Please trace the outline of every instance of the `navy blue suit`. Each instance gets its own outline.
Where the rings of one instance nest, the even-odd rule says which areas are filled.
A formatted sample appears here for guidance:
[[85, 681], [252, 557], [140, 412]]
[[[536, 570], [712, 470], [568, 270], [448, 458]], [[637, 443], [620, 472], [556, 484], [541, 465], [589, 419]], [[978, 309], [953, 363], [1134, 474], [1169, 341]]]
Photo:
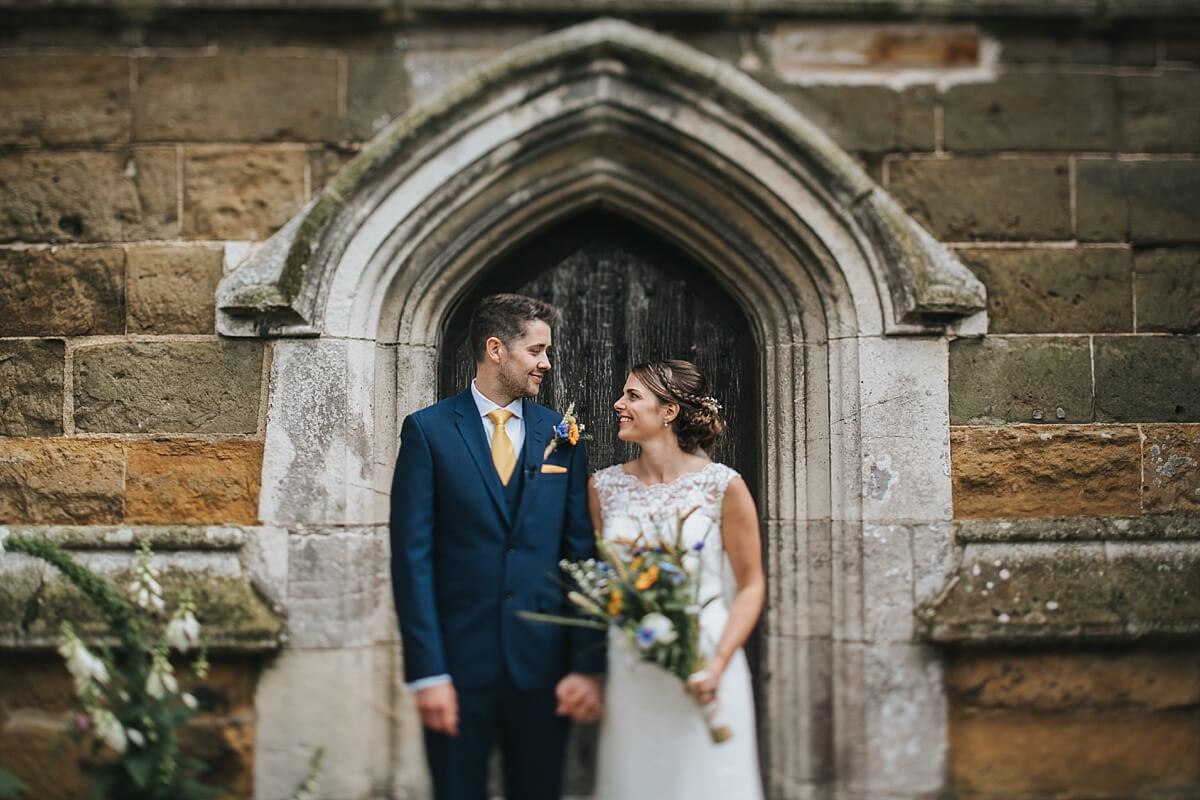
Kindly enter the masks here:
[[486, 795], [486, 767], [494, 735], [499, 734], [509, 800], [558, 799], [567, 722], [555, 714], [554, 686], [568, 671], [603, 673], [605, 662], [602, 633], [521, 620], [517, 611], [568, 612], [558, 562], [594, 556], [594, 537], [586, 502], [587, 463], [584, 445], [560, 445], [542, 461], [560, 415], [529, 400], [523, 401], [525, 443], [508, 487], [499, 482], [477, 406], [469, 390], [405, 418], [391, 496], [392, 583], [403, 643], [406, 682], [449, 673], [459, 697], [460, 735], [456, 739], [426, 730], [426, 748], [438, 800], [482, 800]]

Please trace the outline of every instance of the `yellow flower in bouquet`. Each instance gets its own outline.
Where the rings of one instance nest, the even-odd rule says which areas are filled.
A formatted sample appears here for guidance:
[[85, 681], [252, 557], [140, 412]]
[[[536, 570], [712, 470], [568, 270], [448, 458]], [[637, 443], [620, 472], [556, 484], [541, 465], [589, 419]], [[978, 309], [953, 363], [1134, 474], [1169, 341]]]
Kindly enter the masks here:
[[652, 565], [640, 574], [635, 583], [635, 587], [640, 591], [644, 591], [648, 589], [656, 583], [660, 574], [660, 568], [656, 565]]
[[616, 617], [620, 615], [623, 609], [623, 597], [620, 589], [613, 589], [609, 597], [607, 608], [608, 614], [612, 617]]

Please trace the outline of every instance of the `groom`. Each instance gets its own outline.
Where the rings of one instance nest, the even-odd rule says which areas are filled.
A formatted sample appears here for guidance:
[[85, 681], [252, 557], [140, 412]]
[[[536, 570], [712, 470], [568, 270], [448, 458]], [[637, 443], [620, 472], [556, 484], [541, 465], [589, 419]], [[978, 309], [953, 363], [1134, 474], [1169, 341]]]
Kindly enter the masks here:
[[395, 600], [402, 637], [407, 687], [415, 692], [425, 731], [426, 752], [437, 800], [482, 800], [487, 797], [487, 765], [494, 742], [501, 751], [508, 800], [556, 800], [560, 797], [568, 718], [586, 722], [599, 716], [605, 656], [602, 637], [591, 631], [529, 622], [517, 612], [564, 613], [568, 605], [558, 579], [560, 559], [592, 558], [595, 544], [586, 500], [587, 465], [583, 444], [550, 446], [560, 415], [533, 402], [550, 368], [549, 354], [557, 308], [533, 298], [503, 293], [485, 298], [473, 313], [469, 334], [477, 376], [466, 391], [405, 418], [391, 496], [391, 566]]

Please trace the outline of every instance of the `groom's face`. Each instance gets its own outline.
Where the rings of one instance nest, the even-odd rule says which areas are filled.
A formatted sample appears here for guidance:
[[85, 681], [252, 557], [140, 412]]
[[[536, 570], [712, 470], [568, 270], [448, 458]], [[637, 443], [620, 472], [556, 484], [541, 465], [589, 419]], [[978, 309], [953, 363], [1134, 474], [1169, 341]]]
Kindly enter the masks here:
[[551, 366], [549, 352], [552, 342], [551, 328], [545, 322], [538, 320], [525, 322], [523, 335], [502, 348], [499, 366], [499, 381], [506, 391], [514, 397], [536, 397]]

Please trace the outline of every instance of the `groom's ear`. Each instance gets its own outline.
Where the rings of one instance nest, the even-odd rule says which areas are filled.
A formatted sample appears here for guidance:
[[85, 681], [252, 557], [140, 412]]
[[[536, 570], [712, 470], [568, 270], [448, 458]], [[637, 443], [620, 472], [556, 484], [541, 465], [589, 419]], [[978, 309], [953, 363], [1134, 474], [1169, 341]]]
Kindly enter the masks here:
[[492, 336], [486, 340], [484, 351], [485, 359], [497, 364], [499, 363], [503, 354], [505, 346], [499, 337]]

